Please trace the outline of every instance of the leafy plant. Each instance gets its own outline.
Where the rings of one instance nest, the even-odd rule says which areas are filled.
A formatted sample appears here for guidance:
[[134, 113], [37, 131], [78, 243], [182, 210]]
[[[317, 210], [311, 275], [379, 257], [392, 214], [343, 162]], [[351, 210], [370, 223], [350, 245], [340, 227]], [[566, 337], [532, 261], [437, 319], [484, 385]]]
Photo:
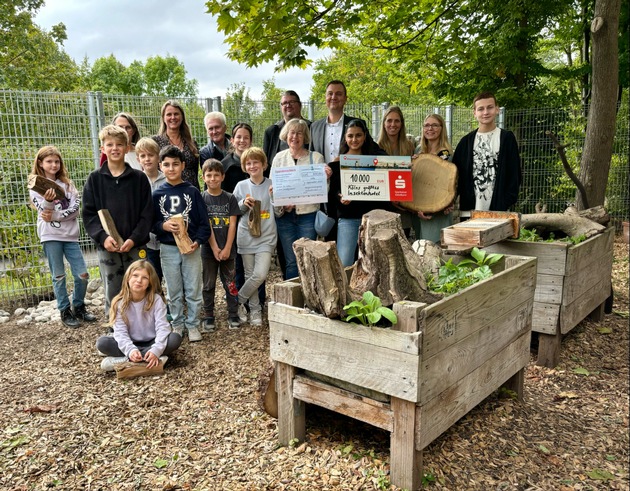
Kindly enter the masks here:
[[382, 306], [381, 300], [371, 292], [368, 291], [363, 294], [362, 300], [356, 300], [345, 306], [343, 308], [347, 315], [344, 319], [347, 323], [355, 320], [366, 326], [372, 326], [376, 324], [384, 317], [393, 324], [397, 324], [397, 316], [392, 310], [386, 307]]
[[455, 293], [475, 283], [492, 276], [492, 270], [489, 268], [504, 256], [500, 254], [490, 254], [475, 247], [471, 252], [472, 258], [463, 260], [458, 263], [454, 263], [452, 258], [450, 259], [440, 267], [437, 278], [431, 275], [427, 276], [427, 285], [430, 290], [448, 295]]
[[573, 244], [571, 245], [576, 245], [586, 240], [586, 236], [582, 234], [578, 236], [572, 236], [556, 238], [554, 231], [550, 231], [546, 239], [539, 234], [535, 228], [531, 229], [521, 228], [520, 231], [518, 240], [522, 241], [537, 242], [565, 242]]

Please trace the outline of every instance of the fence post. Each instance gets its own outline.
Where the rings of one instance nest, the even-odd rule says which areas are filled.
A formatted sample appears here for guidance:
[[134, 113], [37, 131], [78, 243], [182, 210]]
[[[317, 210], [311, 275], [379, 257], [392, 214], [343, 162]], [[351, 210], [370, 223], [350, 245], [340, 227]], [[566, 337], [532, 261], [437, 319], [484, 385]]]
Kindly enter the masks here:
[[498, 118], [498, 124], [497, 126], [502, 129], [504, 128], [505, 114], [505, 107], [500, 107], [500, 110]]
[[314, 120], [314, 102], [311, 98], [311, 100], [307, 101], [307, 108], [308, 114], [308, 118], [312, 123]]
[[216, 111], [221, 112], [222, 110], [222, 100], [220, 96], [214, 98], [213, 110]]
[[205, 98], [204, 100], [205, 112], [208, 113], [212, 111], [213, 103], [212, 99], [210, 98]]
[[452, 141], [452, 137], [453, 131], [452, 132], [453, 120], [453, 105], [449, 105], [445, 107], [445, 115], [444, 117], [446, 125], [447, 137], [449, 141]]
[[99, 92], [88, 92], [87, 95], [88, 113], [90, 133], [90, 138], [93, 155], [94, 168], [98, 169], [100, 165], [100, 149], [98, 133], [99, 133], [98, 108], [98, 103], [97, 98], [101, 95], [101, 105], [102, 103], [102, 94]]
[[379, 113], [380, 105], [373, 105], [371, 108], [372, 116], [372, 120], [371, 122], [372, 126], [371, 133], [373, 135], [373, 139], [377, 141], [379, 134], [380, 130], [379, 121]]

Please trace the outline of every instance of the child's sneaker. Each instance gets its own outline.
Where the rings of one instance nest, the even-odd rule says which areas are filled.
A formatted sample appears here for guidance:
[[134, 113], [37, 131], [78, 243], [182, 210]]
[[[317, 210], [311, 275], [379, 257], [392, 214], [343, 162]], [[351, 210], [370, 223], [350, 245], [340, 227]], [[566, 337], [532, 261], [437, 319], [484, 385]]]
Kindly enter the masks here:
[[241, 323], [239, 317], [237, 316], [230, 316], [228, 320], [228, 325], [229, 329], [235, 329], [239, 328]]
[[125, 357], [110, 357], [103, 358], [101, 365], [101, 369], [104, 371], [115, 371], [115, 365], [129, 361], [129, 358]]
[[202, 327], [202, 331], [205, 333], [213, 333], [215, 330], [215, 318], [213, 317], [207, 317], [203, 322]]
[[258, 326], [262, 325], [262, 316], [261, 311], [254, 311], [250, 312], [250, 323], [253, 325]]
[[188, 338], [190, 342], [197, 342], [202, 340], [202, 337], [201, 333], [198, 328], [188, 328]]
[[248, 314], [246, 309], [245, 304], [239, 304], [237, 314], [239, 319], [241, 323], [247, 323], [248, 321]]

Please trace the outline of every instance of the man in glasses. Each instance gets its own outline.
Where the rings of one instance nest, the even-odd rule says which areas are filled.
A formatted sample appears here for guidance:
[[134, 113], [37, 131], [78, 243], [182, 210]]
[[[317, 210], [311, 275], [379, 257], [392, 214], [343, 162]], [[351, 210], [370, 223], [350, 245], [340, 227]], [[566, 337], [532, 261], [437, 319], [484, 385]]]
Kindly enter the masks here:
[[277, 153], [288, 148], [287, 143], [279, 138], [280, 133], [285, 124], [290, 120], [295, 118], [304, 119], [310, 128], [311, 122], [303, 117], [301, 113], [302, 105], [298, 94], [292, 90], [288, 90], [283, 93], [280, 103], [280, 106], [283, 119], [270, 126], [265, 130], [263, 142], [263, 149], [267, 157], [269, 166], [265, 172], [265, 176], [269, 176], [271, 166], [274, 158]]
[[[341, 81], [337, 80], [333, 80], [328, 83], [326, 89], [326, 105], [328, 109], [328, 116], [312, 123], [311, 131], [311, 150], [321, 153], [325, 158], [327, 163], [338, 159], [339, 155], [339, 149], [345, 133], [346, 128], [349, 122], [354, 119], [360, 119], [344, 114], [344, 107], [347, 101], [347, 96], [345, 84]], [[365, 121], [361, 120], [366, 128], [367, 128]]]
[[458, 193], [460, 197], [460, 217], [470, 217], [470, 210], [483, 210], [506, 211], [517, 202], [522, 177], [520, 156], [517, 142], [513, 132], [496, 127], [496, 118], [499, 113], [499, 108], [495, 95], [490, 92], [482, 92], [476, 96], [473, 102], [473, 113], [480, 126], [462, 138], [454, 151], [453, 162], [458, 167]]

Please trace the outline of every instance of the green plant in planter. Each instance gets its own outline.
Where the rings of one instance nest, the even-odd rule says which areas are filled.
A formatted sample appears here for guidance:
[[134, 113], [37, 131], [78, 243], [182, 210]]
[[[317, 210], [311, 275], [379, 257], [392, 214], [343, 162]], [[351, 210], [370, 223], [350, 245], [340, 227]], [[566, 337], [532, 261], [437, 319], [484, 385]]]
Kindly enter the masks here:
[[489, 277], [493, 274], [490, 266], [499, 261], [504, 256], [501, 254], [490, 254], [475, 247], [471, 252], [472, 259], [465, 259], [457, 263], [453, 263], [453, 258], [450, 259], [440, 267], [437, 278], [429, 274], [427, 278], [427, 285], [430, 290], [448, 295], [455, 293], [473, 284]]
[[518, 240], [522, 241], [535, 242], [564, 242], [576, 245], [586, 240], [586, 236], [584, 234], [577, 236], [571, 236], [556, 238], [554, 231], [549, 232], [546, 239], [540, 235], [538, 233], [535, 228], [531, 229], [521, 228], [520, 231]]
[[388, 320], [393, 324], [397, 324], [397, 316], [392, 310], [386, 307], [382, 306], [381, 300], [371, 292], [369, 291], [363, 293], [362, 300], [356, 300], [345, 306], [343, 308], [347, 315], [343, 320], [349, 322], [355, 320], [366, 326], [372, 326], [377, 324], [383, 317]]

